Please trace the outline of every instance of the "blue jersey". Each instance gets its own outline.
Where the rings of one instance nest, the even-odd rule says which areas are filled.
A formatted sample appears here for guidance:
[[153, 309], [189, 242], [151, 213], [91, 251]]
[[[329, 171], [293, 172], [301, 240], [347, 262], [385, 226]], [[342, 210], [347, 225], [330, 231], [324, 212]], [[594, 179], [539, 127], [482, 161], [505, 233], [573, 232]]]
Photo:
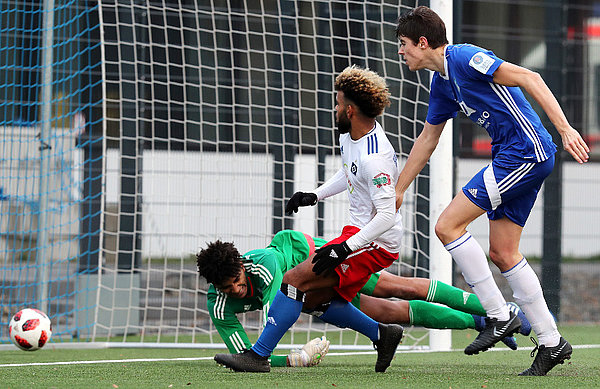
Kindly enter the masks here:
[[557, 149], [550, 135], [542, 124], [540, 119], [518, 87], [507, 87], [493, 82], [493, 72], [504, 62], [490, 51], [468, 44], [446, 45], [444, 66], [446, 77], [435, 71], [431, 87], [427, 122], [435, 125], [455, 117], [459, 109], [473, 121], [485, 129], [492, 139], [492, 158], [507, 158], [511, 160], [534, 162], [545, 161], [555, 153]]

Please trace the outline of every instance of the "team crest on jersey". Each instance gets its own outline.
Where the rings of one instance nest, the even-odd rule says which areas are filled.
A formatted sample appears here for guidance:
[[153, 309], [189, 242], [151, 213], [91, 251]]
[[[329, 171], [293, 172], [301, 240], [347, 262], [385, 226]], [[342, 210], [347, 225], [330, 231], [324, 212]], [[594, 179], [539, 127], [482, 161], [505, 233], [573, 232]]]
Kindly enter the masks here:
[[391, 176], [385, 173], [379, 173], [372, 179], [373, 185], [377, 187], [377, 188], [381, 188], [383, 186], [390, 185], [391, 183]]
[[350, 170], [353, 175], [354, 173], [355, 177], [357, 173], [357, 165], [353, 162], [352, 162]]
[[469, 65], [479, 72], [483, 74], [487, 74], [487, 72], [494, 63], [496, 61], [486, 54], [482, 52], [479, 52], [474, 55], [469, 62]]

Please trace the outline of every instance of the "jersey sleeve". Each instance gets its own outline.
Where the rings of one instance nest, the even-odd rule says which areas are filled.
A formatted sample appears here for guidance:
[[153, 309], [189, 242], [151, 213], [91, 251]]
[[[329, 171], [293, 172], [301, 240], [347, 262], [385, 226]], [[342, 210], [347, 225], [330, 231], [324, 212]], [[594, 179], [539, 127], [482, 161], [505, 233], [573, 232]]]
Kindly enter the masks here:
[[249, 349], [252, 345], [244, 329], [238, 319], [235, 311], [230, 303], [228, 303], [228, 296], [218, 291], [211, 285], [207, 297], [207, 306], [210, 317], [219, 334], [226, 345], [230, 353], [239, 353], [245, 349]]
[[315, 189], [314, 192], [316, 194], [319, 201], [326, 198], [333, 196], [342, 192], [347, 189], [346, 178], [343, 170], [341, 168], [334, 176], [329, 179], [322, 185]]
[[476, 46], [468, 45], [464, 45], [457, 54], [456, 63], [456, 69], [461, 72], [462, 72], [465, 77], [486, 82], [493, 82], [493, 74], [504, 61], [496, 56], [493, 52]]
[[262, 254], [258, 257], [252, 258], [252, 262], [247, 270], [249, 272], [259, 281], [256, 287], [262, 291], [263, 317], [263, 323], [266, 323], [267, 316], [270, 305], [281, 285], [283, 273], [277, 260], [276, 254], [263, 250]]
[[429, 124], [436, 125], [456, 117], [460, 108], [458, 104], [454, 99], [450, 84], [446, 81], [442, 79], [438, 73], [435, 73], [432, 82], [430, 90], [429, 106], [426, 119]]

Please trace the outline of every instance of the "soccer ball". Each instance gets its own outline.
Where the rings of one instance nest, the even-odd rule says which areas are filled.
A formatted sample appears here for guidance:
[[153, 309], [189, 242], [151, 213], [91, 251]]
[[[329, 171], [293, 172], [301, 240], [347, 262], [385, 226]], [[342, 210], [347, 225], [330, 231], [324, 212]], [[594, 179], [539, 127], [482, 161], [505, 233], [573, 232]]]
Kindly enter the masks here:
[[12, 342], [19, 348], [26, 351], [34, 351], [40, 349], [50, 340], [52, 333], [52, 327], [51, 322], [47, 315], [41, 311], [37, 309], [26, 308], [16, 313], [12, 318], [9, 325], [9, 335]]

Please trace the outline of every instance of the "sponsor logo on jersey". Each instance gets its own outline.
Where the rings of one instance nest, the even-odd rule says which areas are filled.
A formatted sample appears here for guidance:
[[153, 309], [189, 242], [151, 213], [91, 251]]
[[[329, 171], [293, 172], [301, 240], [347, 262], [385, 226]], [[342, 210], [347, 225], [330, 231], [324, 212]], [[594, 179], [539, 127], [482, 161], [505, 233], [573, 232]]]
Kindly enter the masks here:
[[477, 189], [475, 188], [471, 188], [467, 190], [469, 191], [468, 192], [475, 198], [477, 198]]
[[350, 170], [352, 174], [356, 175], [357, 173], [357, 169], [358, 169], [356, 164], [353, 162], [352, 162]]
[[383, 186], [390, 185], [391, 183], [391, 176], [385, 173], [379, 173], [372, 179], [373, 185], [377, 187], [377, 188], [381, 188]]
[[347, 264], [341, 264], [340, 266], [342, 270], [343, 273], [347, 273], [346, 272], [349, 267], [349, 265]]
[[474, 54], [472, 58], [470, 59], [469, 64], [471, 67], [483, 74], [487, 74], [488, 71], [494, 63], [496, 61], [486, 54], [482, 52], [477, 52], [479, 53]]
[[488, 128], [490, 124], [487, 120], [488, 118], [489, 120], [490, 115], [488, 111], [484, 111], [480, 114], [482, 115], [477, 119], [477, 124], [487, 129]]

